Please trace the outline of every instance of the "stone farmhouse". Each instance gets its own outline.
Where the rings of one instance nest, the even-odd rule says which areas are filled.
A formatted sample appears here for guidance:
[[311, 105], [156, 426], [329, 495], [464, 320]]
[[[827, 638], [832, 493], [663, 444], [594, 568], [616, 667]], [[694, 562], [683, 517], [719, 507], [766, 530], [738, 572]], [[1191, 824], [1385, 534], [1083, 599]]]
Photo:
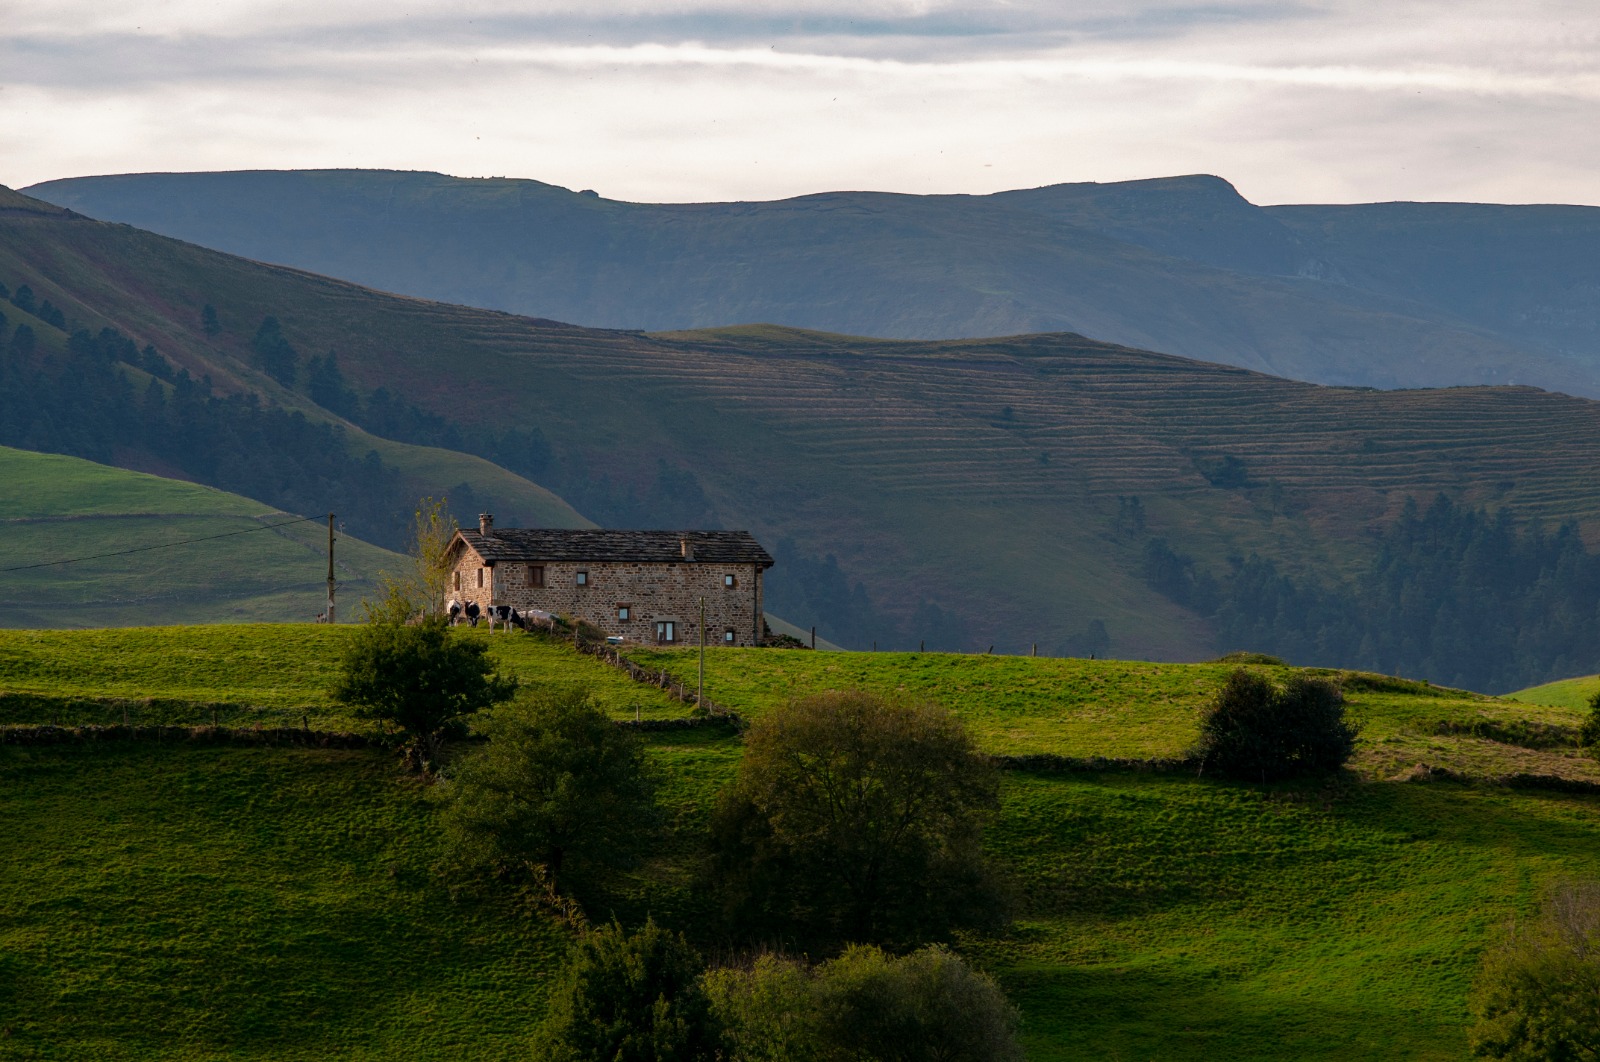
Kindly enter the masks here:
[[461, 603], [476, 601], [481, 608], [501, 605], [573, 617], [634, 643], [696, 645], [700, 637], [700, 601], [705, 600], [706, 643], [748, 647], [761, 644], [764, 630], [762, 578], [774, 560], [748, 532], [529, 528], [494, 528], [492, 515], [483, 514], [477, 530], [459, 529], [448, 547], [452, 564], [451, 595]]

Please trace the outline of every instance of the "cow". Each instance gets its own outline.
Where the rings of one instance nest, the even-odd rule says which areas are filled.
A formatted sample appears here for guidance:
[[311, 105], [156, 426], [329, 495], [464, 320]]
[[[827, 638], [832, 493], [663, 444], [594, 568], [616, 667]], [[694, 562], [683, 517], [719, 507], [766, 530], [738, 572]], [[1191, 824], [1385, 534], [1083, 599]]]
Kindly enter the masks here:
[[452, 598], [447, 602], [447, 608], [449, 619], [449, 624], [452, 628], [457, 625], [462, 611], [462, 606], [458, 601]]
[[470, 626], [476, 629], [481, 612], [480, 606], [474, 601], [470, 601], [465, 607], [465, 614]]
[[489, 625], [491, 632], [496, 628], [497, 623], [503, 631], [509, 632], [514, 611], [509, 604], [491, 605], [487, 610]]

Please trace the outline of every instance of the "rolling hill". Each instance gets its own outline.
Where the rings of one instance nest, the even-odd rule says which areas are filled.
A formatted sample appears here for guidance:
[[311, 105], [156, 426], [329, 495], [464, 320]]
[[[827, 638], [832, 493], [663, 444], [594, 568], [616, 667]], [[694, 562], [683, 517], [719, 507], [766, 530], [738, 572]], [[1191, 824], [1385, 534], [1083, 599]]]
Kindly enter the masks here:
[[1600, 397], [1600, 306], [1595, 296], [1600, 209], [1404, 203], [1349, 207], [1256, 207], [1218, 177], [1196, 176], [1107, 184], [1067, 184], [981, 196], [831, 192], [775, 202], [643, 204], [614, 201], [529, 180], [459, 179], [428, 173], [373, 171], [268, 171], [87, 177], [41, 183], [30, 193], [102, 219], [123, 222], [247, 257], [291, 265], [390, 291], [596, 326], [664, 330], [759, 322], [859, 335], [930, 339], [1060, 331], [1322, 383], [1391, 387], [1519, 383]]
[[[434, 494], [472, 476], [460, 455], [359, 435], [378, 389], [466, 432], [539, 430], [550, 446], [537, 477], [601, 520], [641, 497], [667, 505], [692, 500], [697, 520], [751, 530], [778, 555], [769, 607], [834, 642], [1020, 651], [1200, 659], [1220, 650], [1213, 620], [1150, 584], [1147, 561], [1155, 538], [1218, 570], [1256, 554], [1294, 575], [1334, 578], [1359, 571], [1377, 555], [1382, 534], [1408, 506], [1444, 492], [1461, 504], [1502, 510], [1517, 524], [1575, 522], [1591, 545], [1600, 538], [1600, 404], [1520, 386], [1389, 392], [1321, 386], [1058, 334], [957, 341], [891, 341], [762, 326], [653, 334], [597, 329], [394, 296], [44, 207], [14, 194], [0, 218], [0, 283], [23, 283], [89, 328], [111, 323], [195, 375], [314, 417], [341, 420], [311, 400], [304, 376], [290, 389], [258, 369], [250, 345], [261, 321], [273, 315], [303, 359], [336, 350], [348, 393], [364, 397], [345, 430], [400, 462], [423, 452], [451, 467], [413, 480]], [[204, 306], [214, 306], [218, 331], [202, 330]], [[1311, 651], [1295, 662], [1341, 664]], [[1572, 658], [1557, 675], [1589, 666]]]
[[[77, 562], [0, 573], [0, 627], [106, 627], [145, 624], [309, 620], [325, 609], [326, 529], [322, 523], [299, 521], [251, 500], [199, 485], [101, 465], [77, 458], [0, 448], [0, 569], [64, 560]], [[399, 571], [404, 558], [341, 533], [335, 548], [341, 619], [359, 619], [359, 599], [373, 591], [381, 570]]]

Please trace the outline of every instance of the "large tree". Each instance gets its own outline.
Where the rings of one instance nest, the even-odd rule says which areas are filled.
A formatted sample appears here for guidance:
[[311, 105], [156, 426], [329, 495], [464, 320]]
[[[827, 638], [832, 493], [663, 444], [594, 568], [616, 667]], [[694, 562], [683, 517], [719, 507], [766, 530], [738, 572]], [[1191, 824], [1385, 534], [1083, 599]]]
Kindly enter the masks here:
[[613, 722], [582, 689], [557, 689], [534, 692], [508, 709], [489, 714], [474, 729], [489, 740], [453, 763], [443, 792], [445, 832], [462, 862], [511, 872], [541, 868], [552, 887], [563, 887], [574, 874], [581, 880], [584, 871], [623, 866], [637, 852], [655, 822], [652, 781], [640, 741]]
[[1002, 907], [980, 847], [985, 814], [997, 806], [997, 784], [993, 771], [958, 719], [940, 707], [856, 691], [829, 693], [799, 699], [761, 719], [749, 730], [737, 781], [720, 797], [713, 824], [713, 879], [709, 885], [723, 895], [736, 928], [763, 938], [779, 932], [801, 943], [860, 941], [904, 943], [943, 937], [955, 926], [995, 920]]
[[1265, 782], [1334, 771], [1343, 766], [1354, 752], [1358, 729], [1346, 716], [1344, 700], [1338, 688], [1328, 681], [1298, 674], [1281, 687], [1262, 674], [1240, 668], [1233, 672], [1201, 717], [1201, 739], [1195, 751], [1203, 771], [1241, 780]]
[[456, 636], [442, 617], [430, 617], [414, 624], [372, 619], [352, 633], [341, 662], [341, 671], [331, 693], [334, 699], [355, 709], [357, 716], [377, 720], [403, 739], [408, 765], [419, 771], [432, 772], [445, 740], [464, 731], [465, 717], [512, 696], [516, 683], [497, 674], [487, 654], [488, 644], [485, 640]]

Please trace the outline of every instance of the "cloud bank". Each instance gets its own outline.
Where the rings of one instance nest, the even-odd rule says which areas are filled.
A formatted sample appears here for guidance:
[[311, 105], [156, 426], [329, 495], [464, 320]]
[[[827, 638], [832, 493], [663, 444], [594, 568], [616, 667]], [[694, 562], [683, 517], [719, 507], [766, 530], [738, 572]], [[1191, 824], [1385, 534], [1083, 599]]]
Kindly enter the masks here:
[[442, 17], [435, 6], [295, 0], [53, 0], [45, 5], [0, 5], [8, 32], [0, 42], [0, 181], [15, 187], [55, 177], [133, 171], [311, 167], [375, 167], [531, 177], [616, 198], [650, 201], [764, 199], [837, 188], [976, 193], [1053, 183], [1211, 172], [1228, 178], [1257, 203], [1413, 199], [1600, 203], [1594, 174], [1600, 161], [1600, 8], [1587, 0], [1504, 2], [1087, 0], [1070, 6], [1043, 2], [749, 2], [527, 3], [469, 0]]

